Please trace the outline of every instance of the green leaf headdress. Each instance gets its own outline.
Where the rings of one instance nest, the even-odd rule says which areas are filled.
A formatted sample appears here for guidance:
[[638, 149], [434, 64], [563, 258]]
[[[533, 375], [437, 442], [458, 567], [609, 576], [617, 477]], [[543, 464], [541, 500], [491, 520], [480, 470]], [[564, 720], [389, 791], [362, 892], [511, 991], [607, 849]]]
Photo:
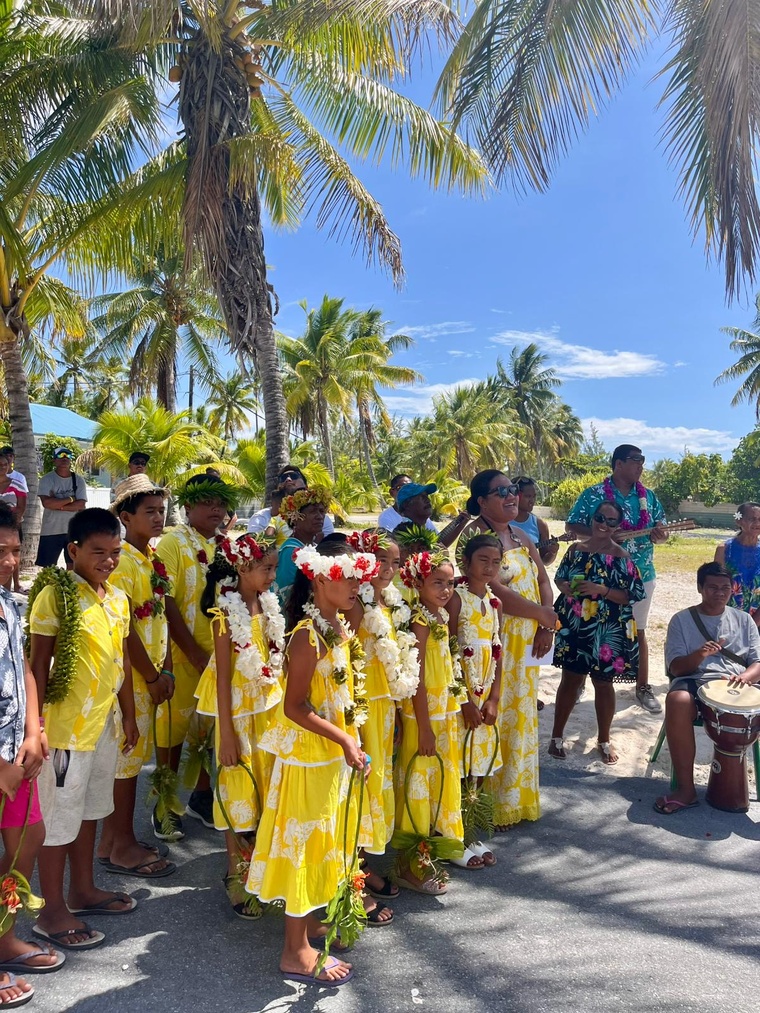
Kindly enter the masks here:
[[416, 551], [435, 551], [438, 544], [438, 537], [436, 532], [425, 527], [408, 522], [402, 522], [402, 524], [395, 528], [392, 533], [399, 546], [407, 548], [413, 546], [418, 547]]
[[229, 485], [220, 480], [205, 476], [201, 481], [195, 482], [191, 478], [177, 496], [180, 505], [186, 508], [202, 503], [218, 500], [230, 511], [235, 509], [237, 498], [236, 491]]

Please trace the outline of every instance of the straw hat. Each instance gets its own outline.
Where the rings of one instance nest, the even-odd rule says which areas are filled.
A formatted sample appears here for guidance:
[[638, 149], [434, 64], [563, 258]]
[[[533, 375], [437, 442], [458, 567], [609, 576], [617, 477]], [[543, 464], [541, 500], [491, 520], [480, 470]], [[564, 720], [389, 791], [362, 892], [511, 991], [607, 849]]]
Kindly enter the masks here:
[[160, 495], [165, 498], [169, 495], [169, 490], [159, 486], [144, 474], [137, 474], [127, 478], [116, 486], [114, 499], [109, 509], [114, 513], [118, 514], [122, 503], [134, 496], [140, 494], [147, 494]]

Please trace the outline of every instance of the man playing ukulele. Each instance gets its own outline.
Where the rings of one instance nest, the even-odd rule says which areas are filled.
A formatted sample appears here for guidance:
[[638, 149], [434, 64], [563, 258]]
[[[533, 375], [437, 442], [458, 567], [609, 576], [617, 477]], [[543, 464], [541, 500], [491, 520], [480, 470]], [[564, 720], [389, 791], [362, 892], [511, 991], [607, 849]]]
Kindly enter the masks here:
[[[612, 474], [601, 483], [584, 490], [572, 508], [566, 522], [567, 531], [580, 538], [589, 538], [592, 517], [600, 505], [606, 501], [618, 502], [623, 511], [623, 520], [615, 537], [629, 553], [640, 571], [647, 597], [633, 605], [633, 613], [637, 626], [639, 645], [639, 665], [636, 692], [636, 697], [641, 707], [653, 714], [661, 713], [662, 707], [649, 684], [649, 655], [646, 634], [646, 627], [656, 580], [653, 545], [667, 540], [667, 533], [663, 528], [665, 512], [655, 493], [642, 485], [640, 481], [646, 459], [637, 446], [625, 444], [614, 448], [611, 461]], [[636, 532], [647, 530], [647, 534], [637, 535]]]

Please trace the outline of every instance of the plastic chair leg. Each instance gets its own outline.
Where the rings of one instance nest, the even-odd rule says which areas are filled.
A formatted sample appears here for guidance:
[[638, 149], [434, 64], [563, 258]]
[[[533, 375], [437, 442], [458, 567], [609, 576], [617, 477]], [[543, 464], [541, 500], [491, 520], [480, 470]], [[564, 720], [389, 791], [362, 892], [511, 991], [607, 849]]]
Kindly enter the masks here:
[[657, 759], [660, 753], [666, 738], [666, 728], [665, 721], [663, 721], [659, 734], [650, 757], [650, 763], [654, 763]]

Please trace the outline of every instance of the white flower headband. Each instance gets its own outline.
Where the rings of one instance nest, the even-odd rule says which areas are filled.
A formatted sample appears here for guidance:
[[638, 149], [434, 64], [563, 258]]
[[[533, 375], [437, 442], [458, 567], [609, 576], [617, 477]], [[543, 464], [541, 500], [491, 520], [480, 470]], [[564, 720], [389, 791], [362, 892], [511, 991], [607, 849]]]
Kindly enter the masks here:
[[314, 547], [304, 547], [295, 550], [293, 557], [296, 567], [310, 580], [321, 574], [331, 580], [335, 580], [355, 578], [362, 582], [370, 581], [377, 573], [379, 566], [374, 555], [370, 553], [343, 554], [335, 556], [320, 555]]

